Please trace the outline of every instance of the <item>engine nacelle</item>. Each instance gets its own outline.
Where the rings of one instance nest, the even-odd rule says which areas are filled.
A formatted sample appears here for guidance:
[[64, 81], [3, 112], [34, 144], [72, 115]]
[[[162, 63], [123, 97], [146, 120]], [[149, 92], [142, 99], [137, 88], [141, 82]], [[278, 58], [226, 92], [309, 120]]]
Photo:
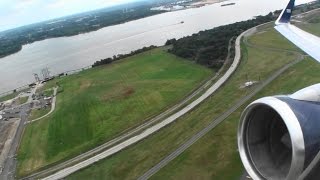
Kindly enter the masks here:
[[315, 161], [313, 161], [317, 155], [320, 149], [320, 83], [304, 89], [288, 96], [276, 96], [263, 98], [255, 101], [248, 106], [242, 114], [240, 121], [238, 132], [238, 146], [241, 159], [245, 168], [251, 177], [256, 180], [265, 179], [271, 180], [284, 179], [291, 180], [298, 179], [303, 172], [307, 169], [315, 169], [309, 165]]

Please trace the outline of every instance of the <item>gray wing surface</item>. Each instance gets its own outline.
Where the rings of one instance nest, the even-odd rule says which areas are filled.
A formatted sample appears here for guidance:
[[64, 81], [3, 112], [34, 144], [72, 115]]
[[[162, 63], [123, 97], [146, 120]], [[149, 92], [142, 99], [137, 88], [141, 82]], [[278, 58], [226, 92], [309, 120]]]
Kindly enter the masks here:
[[279, 32], [290, 41], [312, 57], [319, 62], [320, 62], [320, 38], [314, 35], [302, 30], [295, 26], [290, 24], [290, 21], [294, 5], [295, 0], [290, 0], [290, 1], [288, 5], [282, 12], [276, 23], [275, 29]]

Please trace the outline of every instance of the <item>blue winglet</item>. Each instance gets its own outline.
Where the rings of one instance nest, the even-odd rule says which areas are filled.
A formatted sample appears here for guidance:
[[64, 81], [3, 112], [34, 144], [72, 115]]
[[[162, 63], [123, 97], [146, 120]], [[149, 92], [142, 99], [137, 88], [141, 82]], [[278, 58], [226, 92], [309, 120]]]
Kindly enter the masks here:
[[277, 25], [283, 23], [289, 23], [291, 18], [292, 14], [295, 4], [295, 0], [290, 0], [286, 8], [284, 9], [283, 10], [281, 14], [276, 22]]

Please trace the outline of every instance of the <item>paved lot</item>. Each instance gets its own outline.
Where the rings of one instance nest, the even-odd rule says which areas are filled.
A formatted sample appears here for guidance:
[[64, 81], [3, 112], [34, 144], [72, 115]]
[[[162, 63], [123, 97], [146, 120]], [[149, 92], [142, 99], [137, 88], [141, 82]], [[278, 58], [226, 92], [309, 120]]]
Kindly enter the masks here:
[[7, 180], [11, 180], [15, 179], [15, 171], [17, 162], [16, 157], [16, 151], [20, 142], [21, 137], [23, 132], [24, 126], [25, 121], [26, 123], [27, 117], [27, 113], [29, 110], [29, 104], [26, 104], [20, 107], [21, 111], [20, 111], [19, 115], [21, 119], [20, 121], [14, 137], [12, 141], [11, 147], [9, 151], [8, 155], [1, 173], [0, 175], [0, 179]]
[[[26, 103], [20, 105], [14, 104], [13, 103], [11, 108], [6, 108], [2, 111], [4, 112], [3, 117], [7, 119], [9, 119], [9, 121], [15, 121], [11, 118], [16, 118], [15, 122], [15, 126], [9, 131], [15, 131], [10, 135], [12, 136], [8, 136], [2, 141], [6, 141], [7, 145], [4, 154], [5, 152], [5, 157], [2, 161], [4, 161], [3, 167], [0, 168], [0, 180], [11, 180], [15, 179], [15, 173], [17, 162], [16, 156], [17, 149], [20, 143], [25, 125], [27, 121], [28, 115], [30, 113], [32, 106], [33, 101], [32, 97], [36, 92], [37, 88], [41, 86], [42, 85], [37, 85], [36, 87], [32, 89], [30, 93], [25, 93], [18, 95], [21, 97], [28, 97], [28, 99]], [[0, 125], [5, 123], [6, 122], [0, 122]], [[0, 155], [0, 160], [1, 160], [1, 156]], [[4, 119], [0, 120], [4, 121]]]

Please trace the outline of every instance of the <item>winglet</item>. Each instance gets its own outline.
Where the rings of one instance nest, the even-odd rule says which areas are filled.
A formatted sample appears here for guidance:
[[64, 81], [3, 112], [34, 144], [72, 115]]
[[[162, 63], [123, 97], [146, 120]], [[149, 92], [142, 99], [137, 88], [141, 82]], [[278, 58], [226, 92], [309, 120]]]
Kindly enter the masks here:
[[295, 0], [290, 0], [286, 8], [284, 9], [283, 10], [276, 22], [276, 25], [289, 23], [291, 18], [292, 14], [295, 4]]

